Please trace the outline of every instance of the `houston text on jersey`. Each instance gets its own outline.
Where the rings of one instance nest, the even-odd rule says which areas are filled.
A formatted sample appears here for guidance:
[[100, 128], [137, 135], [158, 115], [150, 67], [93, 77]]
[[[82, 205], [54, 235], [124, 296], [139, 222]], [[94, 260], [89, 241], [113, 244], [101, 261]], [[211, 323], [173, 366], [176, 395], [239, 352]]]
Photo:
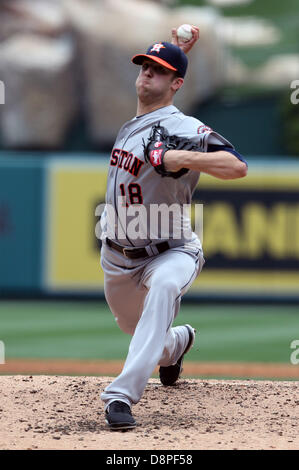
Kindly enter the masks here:
[[122, 149], [114, 148], [111, 153], [110, 166], [119, 166], [117, 167], [126, 170], [124, 171], [129, 171], [133, 176], [138, 177], [140, 170], [144, 163], [143, 161], [139, 159], [131, 153]]

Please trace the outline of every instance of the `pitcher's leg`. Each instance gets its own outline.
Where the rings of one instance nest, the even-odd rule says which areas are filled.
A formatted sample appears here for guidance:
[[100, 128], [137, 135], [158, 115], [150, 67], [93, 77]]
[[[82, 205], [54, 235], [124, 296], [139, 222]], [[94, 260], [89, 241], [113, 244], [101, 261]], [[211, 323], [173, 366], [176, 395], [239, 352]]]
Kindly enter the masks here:
[[113, 314], [118, 325], [122, 331], [128, 334], [133, 335], [136, 326], [142, 313], [144, 300], [147, 293], [147, 290], [138, 285], [135, 280], [132, 279], [128, 276], [123, 276], [117, 280], [115, 279], [108, 280], [105, 275], [105, 297], [112, 313]]
[[164, 366], [168, 366], [176, 363], [177, 359], [182, 355], [186, 347], [189, 340], [189, 336], [185, 327], [186, 326], [177, 326], [169, 329], [167, 333], [163, 352], [157, 365]]
[[[171, 262], [167, 262], [159, 271], [159, 275], [162, 277], [173, 276], [177, 281], [180, 286], [180, 295], [176, 299], [174, 306], [171, 324], [178, 314], [180, 309], [181, 297], [189, 288], [200, 271], [203, 265], [203, 258], [198, 252], [198, 256], [194, 254], [190, 254], [186, 252], [181, 251], [179, 252], [170, 252], [171, 256], [178, 255], [175, 259], [175, 263]], [[159, 360], [158, 364], [164, 366], [175, 364], [178, 359], [183, 353], [189, 341], [189, 336], [185, 326], [178, 326], [173, 328], [168, 328], [165, 340], [163, 352]], [[150, 265], [148, 270], [149, 274], [156, 269], [157, 259]]]
[[102, 251], [102, 258], [101, 262], [104, 272], [104, 291], [106, 300], [115, 319], [121, 330], [131, 335], [133, 334], [142, 312], [144, 299], [147, 293], [147, 289], [139, 283], [141, 274], [138, 275], [138, 268], [134, 272], [135, 276], [132, 269], [127, 269], [124, 265], [123, 267], [116, 264], [122, 261], [119, 255], [108, 251], [111, 250], [104, 245]]
[[184, 350], [187, 340], [174, 332], [175, 345], [171, 340], [165, 350], [166, 339], [179, 305], [181, 294], [192, 282], [197, 273], [196, 263], [192, 257], [185, 253], [171, 250], [149, 262], [144, 271], [143, 281], [148, 290], [144, 303], [143, 311], [131, 341], [127, 358], [122, 372], [105, 390], [101, 397], [106, 404], [116, 399], [122, 399], [130, 404], [137, 403], [141, 397], [148, 380], [159, 361], [165, 356], [169, 361], [173, 361]]

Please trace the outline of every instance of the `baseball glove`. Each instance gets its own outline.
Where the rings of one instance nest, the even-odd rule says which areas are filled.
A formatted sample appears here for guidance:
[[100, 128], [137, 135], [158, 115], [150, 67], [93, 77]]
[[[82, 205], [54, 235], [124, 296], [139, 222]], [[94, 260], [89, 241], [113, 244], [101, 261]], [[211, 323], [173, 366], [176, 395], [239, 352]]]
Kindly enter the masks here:
[[175, 135], [170, 136], [166, 128], [162, 126], [161, 127], [160, 122], [157, 124], [152, 126], [151, 132], [147, 144], [143, 143], [144, 147], [144, 153], [145, 161], [150, 163], [154, 167], [155, 171], [163, 177], [171, 177], [177, 179], [185, 174], [190, 170], [183, 168], [175, 172], [167, 171], [164, 165], [164, 159], [165, 153], [169, 150], [181, 150], [198, 151], [202, 150], [199, 145], [186, 138], [182, 138]]

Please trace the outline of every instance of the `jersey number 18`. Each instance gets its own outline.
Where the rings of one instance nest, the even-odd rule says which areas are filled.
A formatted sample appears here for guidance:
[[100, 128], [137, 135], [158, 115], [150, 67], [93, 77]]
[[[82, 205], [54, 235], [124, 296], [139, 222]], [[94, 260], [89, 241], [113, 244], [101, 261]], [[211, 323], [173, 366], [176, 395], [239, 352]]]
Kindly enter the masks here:
[[[128, 191], [130, 204], [143, 204], [143, 200], [141, 188], [139, 184], [135, 183], [130, 183], [128, 186]], [[126, 200], [126, 207], [128, 207], [127, 197], [126, 194], [125, 186], [122, 182], [122, 184], [120, 184], [120, 189], [121, 195], [124, 199], [125, 202]]]

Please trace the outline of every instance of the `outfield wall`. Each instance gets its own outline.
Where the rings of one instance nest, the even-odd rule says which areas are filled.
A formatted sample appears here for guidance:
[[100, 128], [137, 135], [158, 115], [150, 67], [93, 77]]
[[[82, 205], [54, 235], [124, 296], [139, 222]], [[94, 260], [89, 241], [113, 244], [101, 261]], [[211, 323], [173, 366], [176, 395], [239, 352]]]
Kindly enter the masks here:
[[[13, 294], [21, 291], [47, 295], [69, 293], [86, 295], [103, 293], [103, 274], [100, 267], [100, 252], [95, 233], [95, 227], [98, 221], [95, 211], [98, 204], [104, 202], [108, 161], [108, 155], [83, 155], [70, 157], [54, 155], [7, 154], [0, 157], [0, 292]], [[190, 294], [214, 298], [218, 295], [246, 297], [254, 296], [283, 297], [287, 298], [299, 296], [299, 163], [285, 159], [283, 163], [273, 163], [269, 160], [249, 160], [249, 172], [247, 178], [231, 181], [218, 180], [207, 175], [201, 175], [200, 182], [194, 194], [194, 201], [203, 204], [204, 225], [203, 232], [203, 245], [206, 261], [203, 271], [191, 288]]]

